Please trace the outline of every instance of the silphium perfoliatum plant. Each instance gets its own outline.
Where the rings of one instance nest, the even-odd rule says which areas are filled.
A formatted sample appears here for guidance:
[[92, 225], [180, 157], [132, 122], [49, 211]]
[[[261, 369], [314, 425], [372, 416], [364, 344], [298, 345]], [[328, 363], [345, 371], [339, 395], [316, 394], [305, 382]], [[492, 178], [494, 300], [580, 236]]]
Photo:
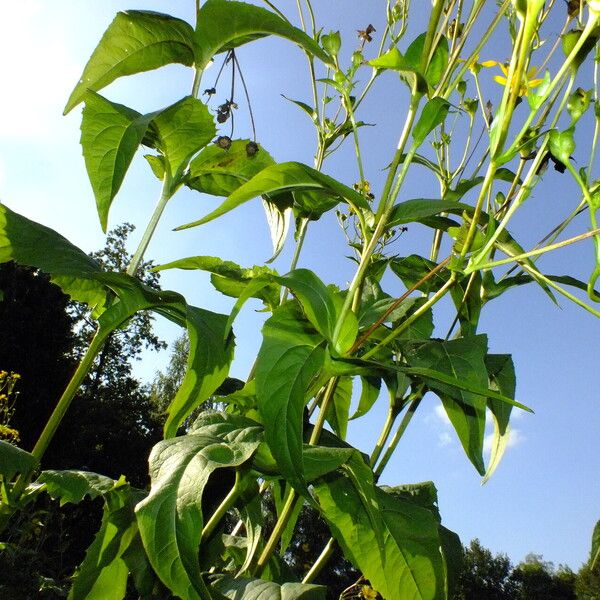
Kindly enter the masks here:
[[[38, 268], [74, 300], [88, 304], [97, 323], [96, 334], [32, 451], [0, 441], [1, 526], [41, 493], [65, 503], [100, 497], [105, 502], [101, 526], [74, 578], [69, 599], [124, 598], [129, 580], [141, 598], [222, 599], [325, 598], [326, 588], [315, 584], [337, 546], [362, 576], [353, 590], [363, 596], [377, 593], [387, 600], [450, 598], [462, 551], [458, 536], [442, 525], [434, 483], [379, 485], [379, 479], [426, 394], [438, 396], [469, 461], [487, 481], [507, 446], [512, 408], [530, 409], [515, 400], [515, 370], [510, 354], [489, 353], [488, 338], [478, 325], [485, 306], [515, 286], [534, 283], [553, 301], [563, 295], [597, 317], [600, 235], [595, 214], [600, 207], [600, 185], [593, 175], [597, 134], [586, 161], [579, 160], [578, 123], [591, 118], [598, 133], [597, 90], [589, 88], [588, 70], [599, 34], [597, 2], [567, 11], [561, 3], [499, 1], [485, 22], [482, 0], [433, 0], [425, 31], [413, 32], [410, 1], [386, 2], [382, 27], [364, 26], [353, 40], [315, 21], [310, 0], [299, 2], [312, 19], [295, 26], [288, 6], [211, 0], [196, 5], [196, 25], [168, 15], [138, 9], [119, 13], [104, 33], [66, 104], [65, 113], [82, 104], [81, 144], [101, 227], [106, 232], [109, 214], [134, 157], [144, 146], [150, 174], [163, 182], [160, 197], [127, 273], [108, 272], [59, 234], [0, 204], [0, 259]], [[186, 374], [167, 411], [163, 438], [149, 455], [151, 485], [147, 491], [91, 472], [39, 470], [44, 454], [76, 392], [108, 337], [141, 310], [153, 311], [185, 329], [191, 342]], [[216, 210], [198, 215], [194, 208], [179, 229], [199, 227], [259, 198], [263, 203], [276, 259], [293, 227], [295, 248], [291, 266], [242, 266], [215, 256], [185, 256], [157, 268], [207, 271], [216, 290], [236, 300], [231, 314], [220, 314], [189, 304], [179, 292], [149, 289], [135, 275], [169, 201], [182, 188], [222, 198]], [[239, 97], [210, 108], [217, 87], [202, 77], [211, 60], [238, 70], [236, 51], [264, 36], [277, 36], [307, 56], [313, 101], [291, 100], [316, 127], [315, 162], [279, 162], [254, 139], [235, 139], [231, 124]], [[363, 102], [386, 72], [406, 98], [406, 111], [396, 111], [398, 145], [376, 173], [367, 174], [361, 143]], [[544, 176], [572, 177], [581, 195], [537, 247], [526, 250], [511, 233], [511, 223]], [[146, 114], [104, 96], [104, 88], [117, 79], [174, 64], [190, 67], [191, 91], [171, 105]], [[336, 210], [356, 272], [344, 290], [302, 266], [302, 246], [311, 223]], [[234, 355], [236, 318], [250, 297], [261, 301], [267, 314], [252, 372], [241, 388], [222, 394]], [[317, 559], [300, 576], [287, 569], [283, 559], [304, 504], [323, 518], [332, 536]], [[585, 239], [591, 245], [595, 265], [587, 281], [540, 271], [537, 257]], [[373, 448], [354, 448], [346, 440], [350, 422], [364, 418], [377, 402], [388, 407], [379, 437]], [[327, 160], [343, 143], [354, 146], [356, 180], [343, 182], [328, 174]], [[426, 256], [393, 245], [407, 225], [431, 234], [431, 247]], [[440, 193], [412, 199], [405, 182], [413, 169], [434, 182]], [[455, 308], [444, 338], [434, 329], [433, 314], [443, 297]], [[495, 57], [488, 39], [507, 20], [510, 56]], [[566, 21], [562, 45], [547, 42], [545, 24], [559, 12]], [[580, 211], [589, 214], [590, 229], [566, 240], [560, 234]], [[217, 393], [223, 409], [188, 419], [198, 406]], [[487, 464], [483, 452], [486, 417], [494, 422], [494, 444]], [[210, 481], [214, 473], [229, 486], [215, 500]], [[501, 67], [502, 75], [482, 86], [491, 66]], [[403, 290], [385, 290], [391, 280]]]

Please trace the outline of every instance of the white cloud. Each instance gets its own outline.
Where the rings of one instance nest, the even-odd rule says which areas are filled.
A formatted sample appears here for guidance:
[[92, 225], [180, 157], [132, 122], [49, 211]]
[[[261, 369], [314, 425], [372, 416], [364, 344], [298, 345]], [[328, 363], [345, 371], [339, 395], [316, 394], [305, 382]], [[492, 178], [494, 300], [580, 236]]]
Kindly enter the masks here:
[[440, 447], [445, 447], [450, 445], [453, 443], [453, 439], [449, 432], [445, 431], [438, 435], [438, 443]]
[[434, 410], [434, 411], [437, 418], [442, 421], [445, 425], [450, 426], [451, 426], [451, 422], [442, 404], [437, 404]]

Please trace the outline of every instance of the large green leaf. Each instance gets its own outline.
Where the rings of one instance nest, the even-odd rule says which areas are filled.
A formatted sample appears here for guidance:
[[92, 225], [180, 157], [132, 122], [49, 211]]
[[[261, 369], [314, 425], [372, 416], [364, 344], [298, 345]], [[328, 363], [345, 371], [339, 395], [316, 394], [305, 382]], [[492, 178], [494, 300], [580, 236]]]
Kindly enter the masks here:
[[323, 446], [319, 446], [304, 444], [303, 457], [306, 481], [312, 481], [321, 477], [347, 463], [356, 452], [354, 448], [344, 447], [340, 448]]
[[423, 108], [420, 116], [412, 130], [413, 145], [418, 148], [425, 140], [429, 133], [444, 122], [449, 111], [450, 103], [446, 100], [440, 97], [435, 97], [428, 101]]
[[0, 204], [0, 263], [12, 260], [20, 264], [35, 267], [51, 275], [52, 280], [60, 286], [63, 291], [75, 300], [87, 303], [93, 309], [101, 310], [105, 302], [107, 292], [105, 286], [95, 279], [101, 271], [98, 263], [55, 231], [14, 212], [4, 205]]
[[89, 91], [84, 95], [85, 105], [82, 115], [81, 132], [81, 143], [87, 171], [96, 201], [98, 213], [103, 230], [106, 231], [109, 210], [112, 202], [118, 191], [134, 156], [147, 131], [152, 115], [141, 115], [127, 107], [110, 101], [95, 92]]
[[[489, 463], [483, 480], [484, 484], [491, 476], [500, 462], [506, 448], [510, 436], [509, 422], [512, 406], [493, 398], [489, 398], [487, 404], [492, 415], [494, 426], [494, 435]], [[490, 388], [510, 397], [514, 397], [516, 386], [516, 379], [513, 361], [511, 355], [489, 354], [485, 356], [485, 363], [488, 373]]]
[[193, 155], [204, 147], [214, 138], [216, 131], [214, 120], [206, 105], [198, 99], [188, 96], [156, 114], [152, 121], [152, 127], [157, 136], [156, 147], [165, 157], [169, 174], [176, 182], [181, 177], [183, 170]]
[[288, 302], [275, 310], [273, 316], [266, 321], [263, 330], [263, 340], [256, 363], [256, 388], [258, 407], [265, 430], [265, 439], [284, 477], [293, 485], [301, 490], [305, 489], [303, 468], [302, 449], [303, 410], [311, 395], [311, 391], [323, 367], [325, 355], [322, 338], [303, 317], [295, 302]]
[[9, 443], [0, 439], [0, 476], [9, 480], [16, 474], [27, 474], [33, 471], [37, 466], [38, 462], [36, 458], [28, 452]]
[[391, 495], [379, 489], [375, 492], [377, 509], [374, 513], [383, 531], [383, 546], [379, 543], [369, 515], [359, 494], [352, 482], [345, 476], [331, 475], [314, 484], [314, 490], [324, 518], [328, 521], [332, 532], [345, 554], [377, 591], [387, 600], [403, 600], [407, 598], [422, 600], [440, 600], [445, 597], [445, 576], [436, 516], [432, 512], [413, 503]]
[[75, 470], [44, 470], [38, 477], [35, 484], [45, 491], [54, 499], [59, 499], [61, 506], [67, 503], [79, 503], [87, 496], [93, 499], [106, 494], [116, 487], [123, 484], [106, 476], [91, 472]]
[[122, 485], [113, 489], [104, 495], [105, 504], [100, 528], [87, 551], [83, 562], [77, 569], [72, 587], [68, 596], [69, 600], [120, 600], [125, 597], [129, 568], [122, 557], [138, 533], [134, 510], [134, 502], [129, 485]]
[[194, 63], [194, 33], [192, 27], [184, 21], [167, 15], [148, 11], [128, 11], [118, 13], [104, 34], [85, 67], [81, 78], [75, 87], [65, 107], [65, 114], [81, 102], [88, 90], [98, 91], [119, 77], [155, 69], [171, 63], [179, 63], [190, 66]]
[[[466, 381], [482, 388], [488, 387], [487, 371], [484, 360], [487, 350], [487, 338], [484, 334], [467, 338], [461, 338], [449, 341], [431, 341], [419, 347], [409, 359], [409, 365], [431, 369], [448, 375], [456, 379]], [[447, 385], [439, 381], [426, 379], [427, 385], [438, 394], [468, 457], [479, 472], [484, 476], [485, 470], [482, 454], [485, 428], [486, 398], [462, 389]]]
[[402, 55], [397, 47], [393, 46], [389, 51], [377, 58], [369, 61], [369, 65], [377, 69], [390, 69], [398, 72], [401, 79], [407, 83], [413, 93], [425, 94], [428, 90], [428, 85], [426, 80], [419, 68], [419, 64], [420, 60], [415, 64]]
[[[345, 201], [355, 208], [369, 209], [369, 205], [361, 194], [334, 179], [306, 165], [296, 162], [288, 162], [271, 165], [265, 168], [231, 194], [219, 207], [201, 219], [181, 226], [176, 229], [185, 229], [207, 223], [223, 215], [244, 203], [254, 198], [265, 195], [271, 196], [285, 192], [319, 190], [327, 196], [336, 198], [340, 201]], [[332, 206], [329, 202], [327, 206]]]
[[235, 578], [229, 575], [217, 575], [211, 577], [210, 581], [212, 586], [219, 592], [231, 600], [268, 600], [325, 600], [326, 587], [312, 584], [290, 583], [279, 584], [261, 579]]
[[266, 167], [275, 163], [272, 157], [260, 145], [256, 153], [248, 153], [247, 148], [249, 140], [234, 140], [228, 150], [215, 143], [206, 147], [191, 161], [188, 175], [186, 179], [186, 185], [191, 188], [200, 192], [217, 196], [228, 196]]
[[264, 35], [276, 35], [287, 39], [298, 44], [306, 51], [328, 64], [332, 65], [332, 59], [312, 38], [274, 13], [262, 8], [246, 3], [222, 0], [208, 0], [199, 10], [196, 32], [196, 57], [195, 64], [197, 68], [204, 69], [216, 54], [225, 50], [235, 47]]
[[226, 378], [233, 355], [234, 343], [232, 334], [226, 334], [227, 317], [223, 315], [195, 307], [187, 306], [186, 317], [185, 321], [190, 341], [190, 349], [185, 377], [175, 397], [167, 409], [167, 419], [164, 426], [164, 437], [171, 437], [175, 436], [179, 427], [194, 409], [210, 397]]
[[260, 443], [259, 428], [234, 429], [220, 437], [197, 433], [162, 441], [155, 446], [150, 456], [151, 489], [147, 498], [137, 505], [136, 512], [139, 530], [150, 562], [164, 584], [177, 596], [185, 600], [211, 600], [211, 596], [202, 578], [198, 562], [198, 549], [204, 523], [201, 507], [202, 496], [209, 477], [217, 468], [240, 466], [250, 458]]

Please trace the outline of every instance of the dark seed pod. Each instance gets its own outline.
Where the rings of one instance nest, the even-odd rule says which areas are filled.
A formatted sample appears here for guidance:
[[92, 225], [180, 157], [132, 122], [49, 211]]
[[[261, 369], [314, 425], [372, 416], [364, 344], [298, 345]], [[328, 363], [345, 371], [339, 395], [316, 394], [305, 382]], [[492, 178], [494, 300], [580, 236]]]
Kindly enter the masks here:
[[231, 147], [232, 143], [232, 141], [230, 137], [226, 136], [221, 136], [217, 138], [216, 143], [219, 147], [225, 150], [227, 150]]
[[246, 148], [246, 153], [248, 157], [252, 157], [256, 155], [259, 151], [259, 147], [257, 143], [253, 141], [251, 141], [247, 143]]

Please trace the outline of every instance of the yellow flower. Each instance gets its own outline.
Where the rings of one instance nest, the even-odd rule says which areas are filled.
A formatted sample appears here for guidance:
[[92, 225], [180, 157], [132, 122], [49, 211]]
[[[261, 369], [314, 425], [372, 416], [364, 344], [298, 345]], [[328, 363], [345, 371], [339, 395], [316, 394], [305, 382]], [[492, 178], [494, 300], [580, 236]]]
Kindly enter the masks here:
[[[539, 86], [543, 81], [543, 79], [535, 78], [537, 71], [536, 67], [531, 67], [520, 83], [518, 94], [520, 96], [527, 96], [529, 89]], [[494, 80], [501, 85], [506, 86], [508, 82], [508, 66], [493, 60], [488, 60], [480, 64], [482, 66], [487, 68], [497, 66], [501, 69], [503, 76], [494, 76]], [[513, 82], [513, 90], [515, 86]]]

